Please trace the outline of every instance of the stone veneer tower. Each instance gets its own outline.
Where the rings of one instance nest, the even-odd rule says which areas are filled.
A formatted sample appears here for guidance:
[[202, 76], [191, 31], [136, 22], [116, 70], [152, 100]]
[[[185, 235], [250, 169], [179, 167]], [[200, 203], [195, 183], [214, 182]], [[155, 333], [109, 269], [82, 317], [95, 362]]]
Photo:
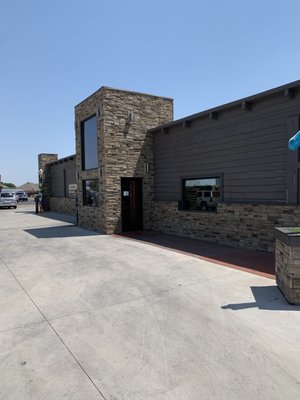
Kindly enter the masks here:
[[[122, 232], [121, 199], [121, 177], [138, 177], [143, 179], [143, 218], [145, 230], [151, 226], [151, 210], [154, 197], [154, 173], [153, 150], [153, 139], [152, 134], [148, 133], [148, 129], [173, 120], [173, 99], [103, 87], [80, 103], [75, 108], [76, 154], [76, 165], [78, 184], [78, 224], [82, 227], [106, 233]], [[87, 170], [82, 170], [82, 141], [81, 134], [82, 122], [94, 115], [97, 117], [98, 156], [99, 164], [97, 169]], [[82, 181], [88, 179], [99, 179], [99, 207], [83, 206], [83, 186]]]
[[[39, 177], [38, 175], [40, 189], [42, 190], [44, 199], [44, 209], [45, 211], [49, 211], [50, 200], [51, 194], [51, 180], [50, 163], [58, 160], [58, 154], [57, 154], [42, 153], [38, 155], [38, 163]], [[42, 171], [42, 176], [40, 175], [40, 171]]]

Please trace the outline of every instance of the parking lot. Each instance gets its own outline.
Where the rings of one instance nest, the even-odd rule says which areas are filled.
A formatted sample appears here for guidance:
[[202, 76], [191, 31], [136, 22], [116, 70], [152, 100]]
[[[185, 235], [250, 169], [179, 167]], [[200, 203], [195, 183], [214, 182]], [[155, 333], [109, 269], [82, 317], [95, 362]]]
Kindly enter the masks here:
[[73, 224], [73, 219], [49, 213], [38, 215], [34, 213], [34, 202], [19, 204], [16, 210], [0, 209], [0, 400], [62, 399], [71, 400], [174, 400], [230, 400], [298, 400], [300, 396], [300, 307], [289, 305], [278, 290], [273, 279], [230, 268], [226, 266], [124, 237], [102, 235], [79, 228]]

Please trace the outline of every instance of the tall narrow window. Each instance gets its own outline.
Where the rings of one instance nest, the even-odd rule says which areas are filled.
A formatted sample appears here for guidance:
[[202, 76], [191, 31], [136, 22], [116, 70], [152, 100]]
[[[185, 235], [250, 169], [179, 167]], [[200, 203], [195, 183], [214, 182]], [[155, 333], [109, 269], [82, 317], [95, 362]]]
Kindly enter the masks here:
[[67, 197], [67, 193], [66, 180], [66, 169], [64, 169], [63, 172], [63, 181], [64, 193], [64, 197]]
[[98, 168], [98, 162], [97, 127], [97, 121], [96, 116], [93, 116], [81, 123], [81, 134], [82, 156], [82, 170], [87, 170], [94, 169]]

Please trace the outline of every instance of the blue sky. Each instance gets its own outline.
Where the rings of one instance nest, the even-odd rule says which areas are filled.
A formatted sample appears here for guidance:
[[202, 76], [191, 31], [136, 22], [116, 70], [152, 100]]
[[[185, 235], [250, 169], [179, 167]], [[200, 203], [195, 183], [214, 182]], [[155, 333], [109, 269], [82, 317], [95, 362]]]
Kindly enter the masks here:
[[249, 1], [233, 0], [96, 0], [1, 0], [0, 7], [0, 109], [1, 117], [0, 140], [0, 173], [4, 182], [12, 182], [19, 186], [28, 181], [37, 182], [37, 154], [42, 153], [57, 153], [62, 157], [75, 153], [74, 126], [74, 106], [101, 86], [108, 86], [166, 96], [174, 98], [175, 119], [300, 79], [300, 52], [299, 48], [300, 28], [300, 0], [253, 0]]

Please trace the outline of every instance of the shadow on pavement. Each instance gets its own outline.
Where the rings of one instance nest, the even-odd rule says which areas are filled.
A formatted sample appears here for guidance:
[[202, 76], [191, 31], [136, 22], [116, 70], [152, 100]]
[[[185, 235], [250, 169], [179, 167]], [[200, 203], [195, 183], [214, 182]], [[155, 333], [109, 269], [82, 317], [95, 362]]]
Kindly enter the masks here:
[[255, 302], [245, 303], [230, 304], [220, 307], [223, 309], [228, 309], [236, 311], [239, 310], [253, 308], [257, 308], [263, 310], [291, 311], [300, 311], [300, 305], [293, 305], [289, 304], [282, 293], [278, 287], [274, 285], [275, 286], [261, 286], [257, 287], [255, 286], [251, 287]]
[[250, 250], [243, 249], [217, 243], [177, 236], [150, 231], [145, 231], [141, 232], [136, 232], [124, 233], [119, 236], [141, 241], [156, 245], [160, 247], [166, 248], [203, 259], [213, 263], [226, 266], [274, 279], [275, 275], [275, 258], [274, 253]]
[[57, 220], [65, 222], [70, 222], [68, 223], [76, 224], [76, 217], [74, 216], [63, 214], [51, 212], [37, 213], [34, 211], [14, 211], [17, 213], [22, 214], [26, 214], [35, 215], [39, 217], [46, 218], [53, 220]]
[[74, 237], [95, 236], [102, 235], [99, 233], [79, 228], [73, 225], [62, 225], [64, 226], [53, 227], [24, 229], [24, 231], [34, 236], [39, 239], [52, 238]]
[[31, 215], [36, 214], [34, 211], [22, 211], [16, 210], [15, 213], [20, 214], [33, 214]]

